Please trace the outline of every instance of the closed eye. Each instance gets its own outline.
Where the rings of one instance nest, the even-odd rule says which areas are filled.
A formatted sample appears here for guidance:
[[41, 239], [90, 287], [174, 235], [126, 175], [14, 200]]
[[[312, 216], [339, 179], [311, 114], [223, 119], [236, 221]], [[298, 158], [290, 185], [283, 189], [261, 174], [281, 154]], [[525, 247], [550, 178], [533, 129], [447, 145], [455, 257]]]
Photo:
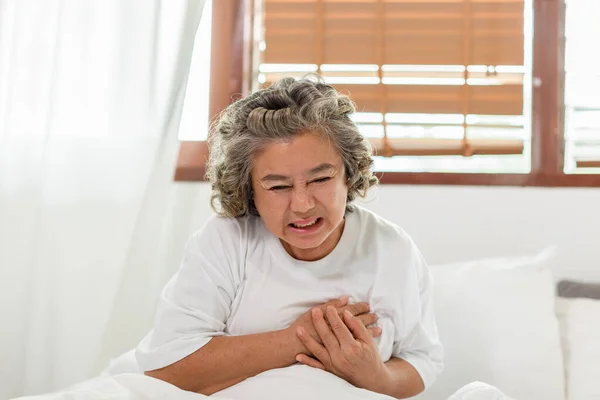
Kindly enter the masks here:
[[270, 188], [269, 189], [269, 190], [274, 191], [282, 191], [291, 188], [291, 186], [275, 186]]
[[310, 182], [313, 183], [322, 183], [330, 180], [332, 178], [330, 177], [322, 177], [324, 178], [319, 178], [312, 181]]

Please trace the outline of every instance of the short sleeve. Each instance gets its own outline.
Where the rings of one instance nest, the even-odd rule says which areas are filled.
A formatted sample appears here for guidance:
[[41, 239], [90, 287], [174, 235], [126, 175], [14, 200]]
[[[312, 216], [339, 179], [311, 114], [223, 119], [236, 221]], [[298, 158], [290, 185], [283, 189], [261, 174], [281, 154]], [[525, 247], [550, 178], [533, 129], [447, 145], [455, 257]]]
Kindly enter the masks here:
[[158, 369], [172, 364], [184, 358], [204, 346], [214, 337], [223, 335], [232, 304], [243, 277], [244, 241], [243, 220], [212, 217], [205, 226], [188, 240], [179, 270], [163, 289], [159, 301], [153, 329], [141, 342], [136, 349], [136, 357], [140, 370], [147, 371]]
[[435, 320], [432, 293], [433, 289], [431, 275], [424, 259], [414, 243], [410, 240], [409, 253], [407, 259], [409, 266], [413, 273], [409, 274], [412, 287], [416, 289], [410, 299], [405, 298], [411, 311], [404, 310], [411, 317], [403, 319], [406, 323], [404, 334], [396, 339], [394, 343], [393, 356], [405, 360], [415, 368], [422, 378], [425, 388], [429, 387], [443, 371], [443, 348], [439, 338], [437, 326]]

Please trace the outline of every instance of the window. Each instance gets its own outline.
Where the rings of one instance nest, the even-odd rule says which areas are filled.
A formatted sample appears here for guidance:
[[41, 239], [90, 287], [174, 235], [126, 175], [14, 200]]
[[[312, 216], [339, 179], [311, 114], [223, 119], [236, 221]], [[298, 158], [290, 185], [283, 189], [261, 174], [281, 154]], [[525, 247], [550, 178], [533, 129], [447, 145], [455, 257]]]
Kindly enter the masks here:
[[568, 0], [566, 11], [566, 46], [565, 110], [565, 173], [600, 173], [600, 59], [597, 52], [591, 50], [600, 36], [600, 25], [597, 20], [600, 13], [600, 2], [593, 0]]
[[283, 76], [301, 76], [309, 72], [317, 72], [340, 92], [349, 94], [361, 110], [353, 116], [364, 136], [369, 138], [377, 152], [375, 166], [378, 171], [481, 172], [498, 173], [502, 172], [527, 173], [530, 169], [529, 147], [527, 94], [532, 91], [525, 84], [532, 73], [526, 67], [526, 55], [531, 56], [531, 4], [522, 0], [436, 1], [332, 1], [264, 0], [263, 35], [256, 50], [261, 57], [256, 80], [264, 86]]
[[[592, 167], [600, 165], [599, 104], [589, 85], [600, 86], [599, 74], [594, 71], [591, 31], [600, 29], [593, 22], [594, 13], [585, 11], [598, 6], [594, 0], [568, 0], [566, 52], [563, 45], [565, 11], [562, 0], [234, 0], [214, 4], [213, 16], [221, 12], [220, 23], [213, 26], [213, 55], [228, 44], [225, 55], [211, 61], [214, 87], [230, 87], [224, 100], [221, 90], [211, 92], [212, 116], [225, 107], [232, 98], [266, 85], [282, 76], [301, 76], [309, 72], [318, 72], [341, 92], [350, 94], [360, 110], [353, 117], [376, 151], [376, 170], [383, 173], [383, 183], [478, 184], [561, 186], [600, 186], [599, 170]], [[180, 163], [176, 180], [201, 180], [206, 149], [201, 142], [185, 142], [180, 154], [188, 154], [187, 174]], [[224, 71], [229, 72], [229, 79], [213, 76]], [[192, 143], [196, 143], [196, 150], [190, 151]]]

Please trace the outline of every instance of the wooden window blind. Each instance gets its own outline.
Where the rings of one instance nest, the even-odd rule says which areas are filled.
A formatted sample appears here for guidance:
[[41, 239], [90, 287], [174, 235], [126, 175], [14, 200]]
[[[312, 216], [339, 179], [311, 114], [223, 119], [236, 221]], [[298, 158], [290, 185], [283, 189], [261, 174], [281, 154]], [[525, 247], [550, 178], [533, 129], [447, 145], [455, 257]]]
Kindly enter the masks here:
[[527, 79], [526, 61], [525, 0], [264, 0], [262, 4], [262, 33], [258, 81], [264, 86], [283, 76], [300, 76], [312, 71], [319, 73], [339, 91], [350, 95], [357, 105], [356, 122], [375, 147], [378, 155], [388, 156], [485, 155], [523, 155], [526, 140], [527, 99], [524, 95], [524, 83]]
[[[289, 25], [283, 24], [282, 31], [295, 24], [297, 36], [292, 35], [287, 42], [298, 45], [310, 37], [313, 51], [308, 59], [264, 59], [278, 56], [269, 48], [265, 21], [285, 14], [286, 9], [267, 15], [264, 9], [285, 2], [270, 0], [220, 0], [213, 3], [212, 17], [211, 42], [209, 116], [213, 118], [233, 100], [279, 75], [299, 75], [311, 71], [319, 71], [336, 86], [345, 86], [354, 98], [368, 96], [376, 112], [358, 112], [354, 115], [363, 133], [375, 142], [388, 141], [388, 150], [398, 151], [395, 141], [405, 140], [399, 150], [414, 153], [461, 153], [457, 155], [436, 156], [375, 157], [375, 167], [382, 184], [497, 185], [571, 187], [600, 187], [597, 158], [592, 157], [598, 131], [597, 96], [598, 76], [594, 69], [594, 42], [598, 25], [594, 20], [598, 5], [594, 0], [577, 0], [471, 1], [469, 6], [458, 0], [418, 1], [355, 1], [309, 0], [284, 3], [298, 6], [319, 7], [323, 16], [327, 15], [329, 2], [333, 8], [343, 3], [382, 7], [387, 19], [397, 18], [387, 12], [395, 7], [426, 7], [433, 8], [411, 14], [424, 20], [423, 15], [435, 15], [438, 22], [421, 23], [421, 36], [427, 36], [425, 27], [441, 28], [441, 20], [457, 19], [459, 3], [464, 14], [475, 21], [463, 22], [463, 32], [470, 32], [472, 43], [479, 33], [489, 41], [511, 43], [511, 37], [522, 35], [524, 53], [520, 63], [509, 57], [499, 59], [504, 47], [495, 45], [497, 50], [487, 52], [487, 57], [497, 56], [499, 61], [480, 60], [479, 55], [469, 51], [474, 60], [458, 64], [435, 64], [454, 61], [389, 61], [382, 44], [377, 52], [385, 61], [359, 60], [349, 64], [333, 64], [331, 60], [317, 60], [325, 55], [323, 39], [315, 40], [328, 32], [327, 18], [319, 17], [321, 36], [313, 35], [305, 24], [317, 21], [314, 12], [288, 16]], [[193, 141], [182, 141], [175, 176], [176, 181], [200, 181], [204, 179], [208, 147], [199, 135]], [[486, 144], [485, 153], [506, 152], [502, 147], [512, 142], [524, 144], [523, 154], [479, 155], [464, 158], [465, 142], [472, 148]], [[379, 40], [389, 31], [398, 28], [398, 35], [406, 34], [416, 25], [406, 22], [404, 34], [398, 25], [374, 24]], [[403, 101], [403, 109], [391, 109], [398, 103], [387, 98], [395, 89], [398, 96], [427, 97], [427, 101]], [[363, 25], [348, 23], [341, 44], [352, 49], [352, 33]], [[523, 31], [507, 28], [498, 32], [498, 26], [520, 18], [524, 21]], [[565, 80], [565, 24], [569, 30], [566, 41], [567, 74]], [[588, 157], [584, 158], [570, 150], [588, 149]], [[448, 96], [426, 96], [436, 92], [451, 92], [453, 100]], [[491, 112], [477, 109], [485, 106], [498, 114], [468, 114]], [[427, 109], [418, 108], [412, 112], [406, 111], [418, 104], [426, 104]], [[434, 13], [448, 8], [454, 6], [455, 13]], [[470, 100], [449, 112], [444, 107], [457, 107], [456, 102]], [[512, 97], [503, 92], [493, 92], [504, 85]], [[417, 47], [413, 53], [402, 57], [415, 57], [420, 51]], [[490, 107], [490, 99], [504, 106]], [[514, 87], [524, 87], [522, 98]], [[284, 50], [293, 58], [303, 47], [296, 52]], [[487, 65], [478, 63], [508, 63], [504, 65]], [[518, 102], [522, 102], [523, 112], [519, 113]], [[515, 38], [510, 46], [520, 46]], [[432, 161], [442, 168], [431, 168]], [[411, 64], [388, 64], [392, 62], [415, 63]], [[403, 12], [401, 20], [410, 19]], [[366, 15], [353, 16], [358, 21]], [[362, 44], [355, 37], [356, 48]], [[338, 17], [349, 20], [349, 14]], [[386, 162], [390, 169], [380, 168]], [[497, 111], [506, 105], [507, 111]]]
[[597, 20], [600, 15], [600, 2], [596, 0], [568, 0], [566, 4], [566, 23], [565, 68], [566, 72], [565, 99], [565, 173], [582, 173], [600, 172], [600, 72], [598, 68], [599, 56], [593, 48], [597, 47], [597, 41], [600, 37], [600, 25]]

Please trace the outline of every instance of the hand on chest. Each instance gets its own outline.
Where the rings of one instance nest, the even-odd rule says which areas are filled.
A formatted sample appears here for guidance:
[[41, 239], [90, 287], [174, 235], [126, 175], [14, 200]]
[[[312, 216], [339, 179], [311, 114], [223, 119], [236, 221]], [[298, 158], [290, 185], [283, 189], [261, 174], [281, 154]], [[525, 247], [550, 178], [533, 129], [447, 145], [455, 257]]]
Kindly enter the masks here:
[[248, 264], [246, 277], [239, 289], [231, 308], [232, 310], [227, 322], [227, 332], [232, 335], [241, 335], [273, 331], [287, 328], [298, 318], [309, 309], [345, 295], [350, 297], [350, 303], [369, 302], [372, 310], [380, 319], [377, 324], [384, 329], [382, 337], [376, 339], [382, 357], [389, 358], [393, 344], [394, 326], [386, 309], [389, 305], [379, 296], [375, 296], [377, 304], [371, 304], [372, 294], [376, 281], [376, 268], [358, 270], [339, 268], [334, 271], [314, 271], [303, 269], [275, 268], [259, 268]]

